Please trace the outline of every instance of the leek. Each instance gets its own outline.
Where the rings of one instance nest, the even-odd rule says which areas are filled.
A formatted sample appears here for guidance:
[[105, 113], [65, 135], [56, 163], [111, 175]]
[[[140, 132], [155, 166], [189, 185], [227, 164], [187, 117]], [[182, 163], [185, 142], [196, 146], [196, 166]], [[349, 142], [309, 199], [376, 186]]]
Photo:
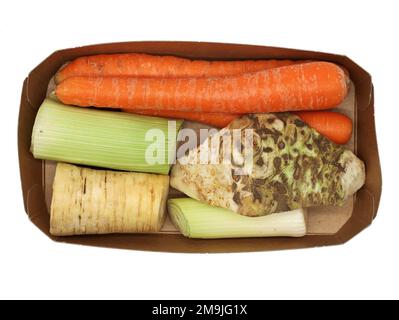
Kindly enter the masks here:
[[305, 213], [303, 209], [299, 209], [286, 212], [282, 212], [260, 217], [253, 217], [243, 216], [227, 209], [214, 207], [190, 198], [168, 199], [168, 210], [172, 220], [176, 226], [184, 236], [191, 238], [214, 239], [221, 238], [260, 237], [303, 237], [306, 233], [306, 228]]
[[[31, 150], [35, 158], [58, 161], [121, 170], [168, 174], [170, 167], [170, 163], [175, 157], [177, 131], [181, 125], [183, 121], [175, 121], [177, 127], [173, 130], [168, 128], [168, 119], [130, 114], [121, 112], [99, 110], [67, 106], [50, 99], [46, 99], [41, 106], [37, 114], [32, 134]], [[156, 161], [147, 161], [146, 154], [147, 149], [154, 150]], [[150, 129], [155, 129], [159, 136], [151, 136], [149, 139], [147, 134]]]

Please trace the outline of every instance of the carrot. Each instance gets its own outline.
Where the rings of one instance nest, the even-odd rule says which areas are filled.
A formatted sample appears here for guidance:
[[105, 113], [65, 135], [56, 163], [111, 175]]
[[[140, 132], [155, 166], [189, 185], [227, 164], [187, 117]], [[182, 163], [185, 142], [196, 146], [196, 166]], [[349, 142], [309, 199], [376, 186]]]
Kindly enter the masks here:
[[352, 132], [352, 120], [348, 117], [342, 114], [336, 112], [326, 111], [314, 111], [308, 112], [296, 112], [295, 114], [299, 116], [303, 121], [323, 135], [338, 144], [346, 144], [350, 140]]
[[193, 60], [171, 56], [160, 56], [144, 54], [136, 54], [105, 54], [79, 57], [68, 64], [57, 73], [55, 78], [57, 83], [73, 76], [121, 76], [144, 77], [201, 77], [224, 76], [257, 71], [299, 63], [291, 60], [253, 60], [231, 61], [215, 61]]
[[218, 112], [211, 113], [191, 112], [171, 110], [121, 110], [123, 111], [131, 113], [160, 117], [176, 119], [181, 119], [194, 121], [206, 124], [214, 127], [221, 128], [225, 127], [232, 121], [240, 116], [239, 114], [217, 113]]
[[342, 102], [348, 91], [349, 81], [343, 70], [336, 65], [328, 62], [311, 62], [262, 71], [226, 77], [184, 78], [145, 78], [111, 77], [72, 77], [65, 80], [56, 87], [56, 95], [63, 103], [85, 107], [90, 106], [120, 108], [131, 110], [142, 109], [173, 110], [195, 112], [217, 112], [241, 114], [246, 113], [310, 110], [318, 110], [331, 108]]

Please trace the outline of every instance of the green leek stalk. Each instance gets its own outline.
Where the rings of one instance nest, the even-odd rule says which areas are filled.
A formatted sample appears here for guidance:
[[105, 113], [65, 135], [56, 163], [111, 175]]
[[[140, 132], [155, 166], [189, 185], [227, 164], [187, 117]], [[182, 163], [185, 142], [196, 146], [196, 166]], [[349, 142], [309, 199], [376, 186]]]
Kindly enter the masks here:
[[168, 210], [173, 222], [183, 235], [190, 238], [214, 239], [223, 238], [260, 237], [303, 237], [306, 233], [306, 228], [305, 213], [303, 209], [277, 213], [259, 217], [250, 217], [241, 215], [227, 209], [217, 207], [213, 207], [209, 205], [190, 198], [168, 199]]
[[[99, 110], [67, 106], [50, 99], [46, 99], [41, 106], [36, 117], [32, 135], [31, 151], [35, 158], [121, 170], [165, 174], [169, 174], [170, 164], [175, 156], [177, 132], [183, 121], [168, 121], [168, 119], [131, 114], [120, 112]], [[148, 151], [153, 152], [154, 156], [148, 162]], [[147, 135], [152, 132], [156, 134]]]

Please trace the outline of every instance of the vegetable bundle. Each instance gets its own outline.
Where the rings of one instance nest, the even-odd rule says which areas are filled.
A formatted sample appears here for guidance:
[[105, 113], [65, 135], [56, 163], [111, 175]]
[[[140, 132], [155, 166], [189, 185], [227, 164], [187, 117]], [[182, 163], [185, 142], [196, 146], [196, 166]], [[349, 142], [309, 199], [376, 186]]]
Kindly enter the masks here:
[[[60, 161], [57, 166], [51, 208], [51, 234], [61, 236], [87, 234], [156, 232], [161, 229], [168, 208], [170, 217], [184, 236], [203, 239], [224, 238], [281, 236], [298, 237], [306, 235], [305, 207], [324, 205], [340, 205], [363, 185], [365, 177], [364, 163], [351, 152], [338, 144], [347, 144], [352, 134], [352, 120], [342, 114], [323, 110], [336, 107], [345, 99], [350, 87], [349, 74], [336, 64], [320, 61], [266, 60], [220, 61], [192, 60], [169, 56], [157, 56], [139, 53], [82, 56], [62, 67], [55, 76], [56, 86], [54, 96], [59, 102], [46, 98], [38, 112], [33, 129], [31, 150], [35, 158]], [[236, 174], [235, 170], [247, 168], [234, 158], [246, 159], [246, 145], [231, 143], [231, 163], [220, 162], [215, 164], [190, 163], [190, 159], [198, 158], [203, 145], [212, 146], [212, 139], [224, 136], [238, 130], [242, 132], [252, 128], [255, 137], [250, 146], [254, 152], [250, 161], [253, 170], [243, 175]], [[186, 152], [173, 167], [169, 184], [192, 198], [172, 199], [168, 200], [170, 162], [174, 161], [177, 143], [177, 133], [183, 120], [191, 120], [223, 129], [208, 138], [199, 146]], [[113, 171], [74, 166], [68, 163], [118, 170]], [[223, 156], [220, 142], [213, 155]], [[167, 119], [182, 119], [175, 122]]]

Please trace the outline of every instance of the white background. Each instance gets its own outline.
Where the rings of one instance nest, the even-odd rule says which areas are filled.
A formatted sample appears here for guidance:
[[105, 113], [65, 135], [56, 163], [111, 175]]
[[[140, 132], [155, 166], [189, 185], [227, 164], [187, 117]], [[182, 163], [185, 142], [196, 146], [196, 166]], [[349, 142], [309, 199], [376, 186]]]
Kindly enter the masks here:
[[[398, 107], [399, 67], [397, 1], [239, 1], [99, 1], [14, 1], [0, 1], [0, 33], [1, 37], [0, 66], [1, 176], [0, 229], [0, 298], [158, 298], [162, 299], [231, 298], [263, 299], [268, 298], [399, 298], [399, 229], [397, 152], [392, 152], [398, 145]], [[31, 224], [24, 212], [20, 188], [17, 154], [17, 117], [22, 83], [28, 72], [56, 49], [89, 44], [130, 40], [184, 40], [213, 41], [281, 46], [346, 54], [371, 73], [375, 84], [377, 129], [383, 173], [383, 193], [378, 217], [372, 226], [344, 246], [270, 253], [198, 255], [155, 253], [98, 249], [53, 243]]]

